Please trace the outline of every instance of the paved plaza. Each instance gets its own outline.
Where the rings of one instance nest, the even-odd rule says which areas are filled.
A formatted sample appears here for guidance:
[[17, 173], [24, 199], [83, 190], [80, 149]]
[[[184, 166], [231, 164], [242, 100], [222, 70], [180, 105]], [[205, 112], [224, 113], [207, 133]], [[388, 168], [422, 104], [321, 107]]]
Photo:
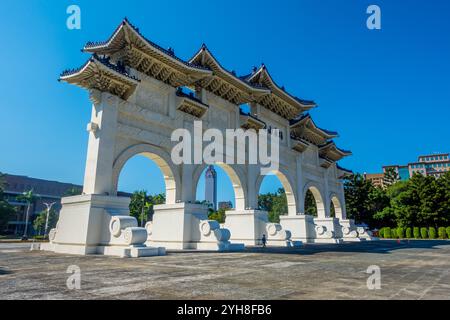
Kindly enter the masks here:
[[[0, 244], [0, 299], [217, 299], [446, 299], [450, 299], [450, 241], [374, 241], [369, 242], [334, 245], [307, 245], [301, 249], [272, 248], [268, 249], [252, 248], [240, 253], [170, 252], [165, 256], [134, 259], [124, 259], [102, 256], [70, 256], [38, 251], [29, 251], [30, 244]], [[381, 290], [368, 290], [366, 283], [369, 275], [365, 272], [370, 265], [378, 265], [381, 269]], [[66, 272], [70, 265], [78, 265], [81, 270], [81, 290], [69, 290], [65, 284], [69, 276]]]

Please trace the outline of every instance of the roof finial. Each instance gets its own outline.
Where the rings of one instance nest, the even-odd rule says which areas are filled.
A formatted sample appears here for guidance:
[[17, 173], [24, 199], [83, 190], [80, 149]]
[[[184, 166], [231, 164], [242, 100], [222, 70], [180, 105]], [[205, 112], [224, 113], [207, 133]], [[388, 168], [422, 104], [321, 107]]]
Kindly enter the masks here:
[[206, 48], [207, 50], [207, 47], [205, 43], [202, 43], [201, 49], [205, 50]]
[[175, 52], [173, 48], [171, 47], [170, 46], [167, 50], [169, 54], [173, 56], [174, 54], [175, 56]]
[[264, 63], [262, 63], [261, 66], [263, 69], [266, 69], [266, 67]]

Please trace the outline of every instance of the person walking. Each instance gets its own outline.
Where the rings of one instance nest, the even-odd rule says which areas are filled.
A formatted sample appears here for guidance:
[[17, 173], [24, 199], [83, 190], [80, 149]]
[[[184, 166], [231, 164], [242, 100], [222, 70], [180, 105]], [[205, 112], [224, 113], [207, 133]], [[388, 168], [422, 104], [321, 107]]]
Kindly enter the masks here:
[[261, 238], [263, 248], [267, 247], [266, 246], [267, 240], [265, 234], [263, 234], [262, 239]]

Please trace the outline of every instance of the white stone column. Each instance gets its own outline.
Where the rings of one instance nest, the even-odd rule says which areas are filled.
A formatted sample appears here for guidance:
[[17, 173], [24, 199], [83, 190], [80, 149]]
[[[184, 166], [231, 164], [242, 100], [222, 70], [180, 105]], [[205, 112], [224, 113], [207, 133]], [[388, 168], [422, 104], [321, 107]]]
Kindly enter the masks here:
[[246, 208], [254, 209], [254, 210], [258, 209], [258, 202], [259, 190], [257, 190], [257, 187], [261, 187], [262, 186], [257, 186], [257, 183], [260, 173], [261, 175], [259, 166], [255, 165], [248, 165], [246, 166], [247, 172], [247, 201]]
[[304, 184], [303, 169], [302, 165], [303, 159], [303, 154], [299, 154], [296, 158], [296, 173], [297, 195], [297, 212], [302, 215], [305, 214], [305, 203]]
[[341, 192], [340, 199], [341, 205], [342, 219], [345, 220], [347, 219], [346, 210], [346, 205], [345, 194], [344, 185], [342, 181], [339, 182]]
[[96, 194], [103, 195], [111, 193], [112, 189], [112, 175], [116, 137], [119, 98], [107, 93], [92, 93], [101, 95], [99, 102], [94, 104], [92, 110], [91, 122], [88, 124], [89, 138], [83, 192], [86, 194]]
[[324, 208], [325, 212], [324, 213], [325, 217], [328, 218], [331, 216], [330, 207], [330, 201], [331, 203], [329, 188], [329, 178], [328, 173], [329, 175], [329, 169], [325, 169], [324, 172], [324, 190], [323, 194]]

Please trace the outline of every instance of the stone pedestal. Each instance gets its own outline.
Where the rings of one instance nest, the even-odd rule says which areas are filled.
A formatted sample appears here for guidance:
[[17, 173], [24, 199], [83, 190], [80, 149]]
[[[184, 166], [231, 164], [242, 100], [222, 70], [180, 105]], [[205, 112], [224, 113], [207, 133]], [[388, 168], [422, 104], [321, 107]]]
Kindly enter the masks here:
[[315, 234], [314, 228], [315, 226], [313, 217], [308, 215], [299, 214], [294, 216], [280, 216], [280, 223], [283, 228], [291, 232], [291, 241], [299, 246], [303, 242], [305, 243], [312, 242]]
[[93, 254], [99, 254], [123, 257], [138, 257], [160, 255], [165, 253], [164, 248], [157, 248], [147, 247], [144, 243], [148, 235], [144, 228], [138, 228], [136, 219], [129, 216], [129, 198], [125, 198], [95, 195], [84, 195], [80, 196], [62, 198], [62, 207], [57, 227], [49, 232], [49, 243], [41, 245], [41, 249], [61, 253], [82, 255]]
[[357, 228], [355, 225], [353, 220], [349, 219], [340, 219], [339, 222], [341, 227], [343, 240], [347, 242], [359, 242], [362, 240], [358, 235]]
[[372, 232], [365, 229], [366, 228], [361, 227], [357, 227], [358, 237], [362, 240], [371, 240], [369, 241], [379, 240], [379, 238], [375, 237], [373, 237]]
[[238, 211], [227, 211], [226, 214], [225, 227], [231, 231], [231, 240], [244, 243], [247, 246], [251, 246], [262, 245], [262, 238], [265, 234], [267, 241], [267, 246], [293, 246], [294, 244], [291, 240], [291, 235], [290, 231], [286, 230], [279, 224], [273, 223], [269, 223], [268, 218], [268, 214], [266, 211], [252, 210], [242, 210]]
[[339, 223], [339, 219], [335, 218], [314, 218], [315, 230], [315, 236], [313, 240], [314, 243], [343, 243], [342, 236], [342, 232], [341, 227]]
[[219, 222], [208, 220], [208, 209], [205, 205], [185, 203], [174, 204], [158, 205], [154, 207], [153, 221], [148, 223], [146, 227], [148, 234], [147, 244], [153, 246], [162, 246], [168, 249], [177, 250], [192, 249], [217, 251], [244, 250], [244, 244], [234, 244], [230, 243], [230, 231], [220, 227]]

